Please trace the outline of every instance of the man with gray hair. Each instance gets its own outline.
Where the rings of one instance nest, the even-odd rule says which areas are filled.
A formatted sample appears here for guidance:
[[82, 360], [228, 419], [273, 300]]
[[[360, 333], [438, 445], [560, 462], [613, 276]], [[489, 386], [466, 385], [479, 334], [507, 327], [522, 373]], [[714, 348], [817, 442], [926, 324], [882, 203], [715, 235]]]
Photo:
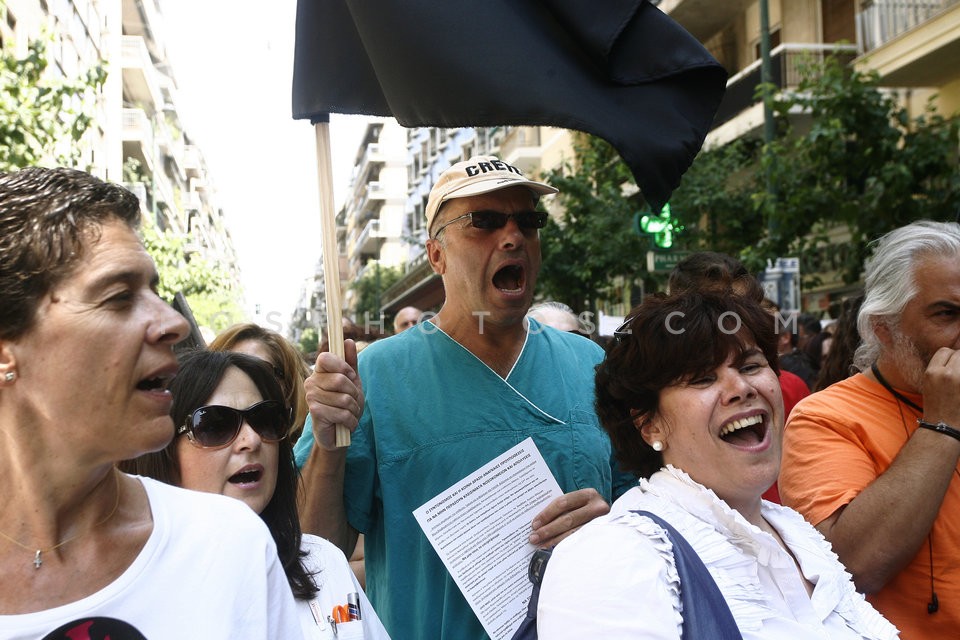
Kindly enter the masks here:
[[550, 326], [564, 332], [579, 332], [580, 327], [578, 317], [568, 305], [558, 301], [546, 300], [533, 305], [528, 312], [528, 316], [532, 317], [542, 325]]
[[854, 358], [859, 373], [799, 402], [787, 422], [779, 486], [783, 503], [798, 510], [822, 532], [852, 574], [859, 589], [908, 638], [960, 638], [960, 559], [957, 534], [960, 530], [960, 401], [960, 224], [919, 221], [893, 231], [880, 238], [866, 272], [864, 301], [857, 322], [863, 341]]

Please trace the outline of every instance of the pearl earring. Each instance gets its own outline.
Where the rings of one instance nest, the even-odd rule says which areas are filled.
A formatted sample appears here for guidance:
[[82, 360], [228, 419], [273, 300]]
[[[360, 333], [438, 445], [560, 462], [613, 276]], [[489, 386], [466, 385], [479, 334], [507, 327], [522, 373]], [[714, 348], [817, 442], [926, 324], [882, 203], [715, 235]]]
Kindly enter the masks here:
[[652, 447], [654, 451], [661, 452], [664, 448], [664, 443], [659, 440], [655, 440], [651, 443], [651, 447]]
[[16, 377], [16, 373], [14, 372], [9, 372], [5, 373], [4, 378], [6, 382], [10, 382], [14, 381]]

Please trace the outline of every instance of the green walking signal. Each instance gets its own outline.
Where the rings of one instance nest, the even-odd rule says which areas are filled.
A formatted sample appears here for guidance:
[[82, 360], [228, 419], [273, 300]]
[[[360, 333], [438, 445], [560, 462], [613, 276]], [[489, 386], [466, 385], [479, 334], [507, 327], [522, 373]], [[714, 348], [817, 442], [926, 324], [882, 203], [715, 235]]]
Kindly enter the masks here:
[[682, 223], [671, 216], [670, 203], [666, 203], [658, 215], [646, 214], [638, 211], [634, 217], [634, 225], [636, 232], [651, 235], [655, 246], [661, 249], [668, 249], [673, 246], [674, 236], [683, 230]]

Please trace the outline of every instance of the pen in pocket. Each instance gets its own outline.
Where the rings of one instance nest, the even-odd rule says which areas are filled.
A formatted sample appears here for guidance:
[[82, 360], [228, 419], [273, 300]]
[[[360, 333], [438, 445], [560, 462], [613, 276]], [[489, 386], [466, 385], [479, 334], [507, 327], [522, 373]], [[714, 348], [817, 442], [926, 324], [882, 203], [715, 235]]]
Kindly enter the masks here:
[[359, 595], [355, 592], [347, 594], [347, 598], [350, 620], [358, 620], [362, 619], [359, 601]]

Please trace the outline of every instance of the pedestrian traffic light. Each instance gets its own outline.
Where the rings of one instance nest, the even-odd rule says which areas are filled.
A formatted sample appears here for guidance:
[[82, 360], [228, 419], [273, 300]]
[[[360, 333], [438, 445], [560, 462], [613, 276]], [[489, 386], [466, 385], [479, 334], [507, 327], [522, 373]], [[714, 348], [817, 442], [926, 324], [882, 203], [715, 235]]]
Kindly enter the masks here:
[[675, 234], [681, 232], [683, 228], [679, 221], [672, 217], [669, 202], [663, 207], [658, 215], [640, 212], [635, 213], [634, 224], [637, 233], [643, 233], [652, 236], [654, 245], [659, 248], [668, 249], [672, 247]]

